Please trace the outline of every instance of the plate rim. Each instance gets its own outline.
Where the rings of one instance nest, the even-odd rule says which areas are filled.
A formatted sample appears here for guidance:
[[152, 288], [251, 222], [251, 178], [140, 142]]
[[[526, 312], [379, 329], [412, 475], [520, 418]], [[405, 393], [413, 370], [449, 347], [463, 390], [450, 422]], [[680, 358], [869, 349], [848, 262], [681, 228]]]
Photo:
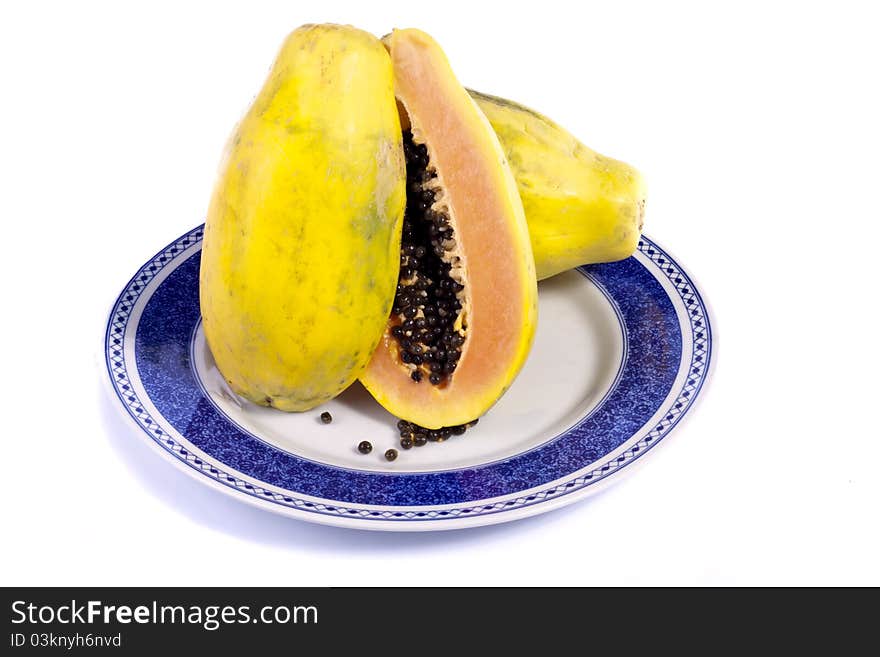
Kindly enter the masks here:
[[[108, 377], [103, 377], [108, 392], [118, 403], [112, 404], [164, 458], [192, 477], [236, 499], [279, 514], [320, 524], [372, 530], [410, 531], [447, 530], [506, 522], [553, 510], [578, 501], [621, 479], [620, 471], [631, 474], [647, 453], [652, 451], [690, 414], [704, 396], [717, 362], [717, 332], [714, 313], [694, 276], [683, 268], [669, 251], [647, 236], [641, 235], [638, 248], [669, 280], [686, 311], [688, 306], [678, 284], [648, 250], [653, 247], [657, 256], [665, 256], [668, 264], [690, 289], [705, 325], [705, 360], [702, 373], [688, 403], [661, 432], [655, 426], [636, 443], [623, 450], [625, 443], [585, 467], [594, 466], [589, 470], [579, 469], [555, 480], [512, 494], [454, 504], [411, 507], [359, 504], [326, 500], [307, 503], [309, 507], [326, 507], [312, 510], [281, 503], [275, 497], [291, 497], [272, 491], [266, 483], [257, 489], [242, 479], [230, 485], [212, 476], [194, 462], [198, 459], [163, 430], [163, 434], [177, 445], [178, 450], [166, 446], [138, 421], [116, 385], [111, 354], [111, 329], [124, 295], [148, 267], [154, 268], [154, 275], [143, 284], [140, 295], [159, 273], [202, 240], [204, 224], [200, 224], [176, 238], [144, 262], [118, 293], [108, 312], [103, 338], [103, 356]], [[433, 513], [443, 513], [442, 507], [450, 507], [459, 511], [438, 517], [426, 517]], [[574, 486], [579, 479], [585, 479], [576, 489], [566, 492], [558, 490]], [[693, 346], [692, 361], [696, 354], [695, 343], [691, 332], [687, 341]], [[170, 257], [165, 252], [189, 241]], [[667, 404], [681, 398], [682, 386], [677, 396], [665, 399]], [[310, 497], [302, 492], [286, 491], [292, 495]], [[118, 349], [124, 353], [125, 344], [123, 339]], [[167, 262], [155, 268], [160, 257]], [[504, 507], [525, 500], [510, 509]], [[134, 309], [137, 296], [129, 308]], [[244, 484], [252, 493], [241, 489]], [[225, 464], [232, 473], [237, 471]], [[472, 515], [463, 515], [476, 510]]]

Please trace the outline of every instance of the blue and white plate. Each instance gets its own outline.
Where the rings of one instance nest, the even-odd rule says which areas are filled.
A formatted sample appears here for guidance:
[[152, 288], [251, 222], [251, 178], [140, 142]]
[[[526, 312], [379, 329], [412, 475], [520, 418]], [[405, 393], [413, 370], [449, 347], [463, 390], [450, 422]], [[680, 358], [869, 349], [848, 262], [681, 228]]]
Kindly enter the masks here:
[[[388, 530], [436, 530], [476, 526], [516, 519], [554, 509], [582, 498], [614, 478], [661, 442], [689, 411], [705, 383], [713, 348], [708, 311], [689, 276], [667, 253], [644, 237], [635, 256], [617, 263], [586, 266], [540, 283], [539, 328], [528, 363], [502, 400], [464, 436], [406, 451], [399, 449], [396, 422], [358, 383], [327, 405], [306, 413], [292, 414], [259, 407], [237, 397], [227, 387], [206, 346], [200, 322], [198, 276], [203, 226], [178, 238], [139, 269], [114, 303], [106, 329], [106, 362], [112, 386], [123, 409], [160, 453], [196, 478], [239, 499], [299, 519], [358, 528]], [[355, 445], [367, 439], [375, 446], [370, 455], [359, 454]], [[382, 455], [391, 446], [399, 450], [399, 459], [389, 463]], [[326, 409], [334, 421], [324, 426], [318, 417]]]

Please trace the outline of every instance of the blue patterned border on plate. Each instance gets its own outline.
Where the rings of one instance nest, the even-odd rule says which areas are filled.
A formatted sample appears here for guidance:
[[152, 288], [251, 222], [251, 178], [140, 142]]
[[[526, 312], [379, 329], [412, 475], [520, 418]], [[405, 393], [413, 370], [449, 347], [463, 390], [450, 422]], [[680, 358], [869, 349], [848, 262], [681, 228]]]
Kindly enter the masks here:
[[[203, 395], [189, 360], [189, 342], [198, 314], [198, 245], [203, 234], [201, 225], [172, 243], [141, 268], [120, 295], [110, 315], [106, 335], [107, 366], [117, 395], [133, 419], [157, 444], [180, 461], [225, 486], [266, 501], [318, 514], [388, 520], [428, 520], [494, 513], [536, 504], [575, 492], [604, 479], [641, 456], [664, 437], [687, 412], [703, 385], [711, 356], [711, 331], [705, 306], [689, 278], [669, 256], [645, 237], [638, 248], [652, 263], [650, 270], [637, 259], [580, 268], [616, 302], [626, 327], [628, 349], [622, 375], [602, 404], [590, 415], [556, 439], [528, 452], [484, 466], [434, 473], [386, 473], [353, 471], [305, 460], [275, 448], [244, 433], [225, 419]], [[160, 418], [150, 415], [131, 383], [128, 368], [133, 365]], [[675, 394], [669, 395], [681, 366], [682, 342], [692, 346], [686, 381]], [[687, 315], [684, 335], [673, 302], [658, 280], [662, 276], [672, 284]], [[217, 463], [206, 463], [166, 430], [169, 425]], [[636, 443], [627, 445], [664, 403], [662, 418]], [[124, 346], [134, 330], [135, 364], [126, 361]], [[565, 477], [570, 472], [571, 479], [520, 497], [515, 494]], [[424, 510], [367, 509], [349, 505], [424, 507]], [[160, 272], [168, 276], [142, 300], [145, 289]], [[132, 311], [140, 299], [143, 313], [132, 323]], [[479, 504], [481, 499], [508, 496], [502, 502]], [[304, 499], [299, 494], [334, 501], [326, 504]], [[224, 471], [218, 464], [224, 464], [249, 479]], [[624, 450], [609, 461], [602, 458], [626, 445]], [[597, 464], [589, 471], [573, 475], [591, 463]]]

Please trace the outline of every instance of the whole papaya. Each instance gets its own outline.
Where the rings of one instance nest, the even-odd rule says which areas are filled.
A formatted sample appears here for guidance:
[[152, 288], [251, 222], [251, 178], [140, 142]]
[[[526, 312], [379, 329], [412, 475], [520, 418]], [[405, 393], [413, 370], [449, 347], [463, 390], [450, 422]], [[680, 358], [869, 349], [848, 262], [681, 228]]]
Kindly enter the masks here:
[[543, 279], [583, 264], [615, 261], [629, 257], [636, 249], [642, 228], [645, 204], [645, 186], [639, 171], [626, 163], [603, 156], [585, 146], [563, 128], [541, 114], [512, 101], [470, 90], [470, 94], [490, 122], [499, 139], [515, 178], [526, 215], [538, 279]]
[[397, 282], [406, 179], [390, 56], [376, 37], [348, 26], [307, 25], [292, 32], [284, 43], [260, 93], [232, 135], [210, 203], [201, 259], [200, 299], [205, 335], [219, 369], [234, 391], [255, 403], [289, 411], [305, 411], [335, 396], [357, 378], [369, 360], [386, 325]]

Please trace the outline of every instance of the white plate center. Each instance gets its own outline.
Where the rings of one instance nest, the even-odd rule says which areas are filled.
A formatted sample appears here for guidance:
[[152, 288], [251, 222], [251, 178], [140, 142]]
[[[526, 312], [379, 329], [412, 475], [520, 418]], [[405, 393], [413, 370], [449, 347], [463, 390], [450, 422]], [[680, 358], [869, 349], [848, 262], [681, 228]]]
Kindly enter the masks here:
[[[397, 472], [433, 471], [469, 467], [507, 458], [537, 447], [568, 429], [595, 408], [612, 386], [622, 365], [624, 345], [622, 327], [612, 304], [590, 280], [573, 270], [539, 284], [539, 323], [534, 345], [525, 367], [502, 399], [465, 435], [407, 451], [400, 449], [395, 418], [378, 405], [360, 384], [356, 383], [337, 398], [320, 407], [306, 413], [291, 413], [260, 407], [233, 395], [216, 367], [200, 326], [193, 340], [193, 364], [206, 392], [222, 413], [243, 429], [278, 448], [307, 459], [350, 469]], [[368, 455], [359, 454], [355, 446], [364, 439], [371, 442], [374, 450]], [[397, 448], [400, 457], [394, 462], [387, 462], [383, 456], [386, 449]], [[330, 411], [334, 421], [324, 426], [319, 419], [321, 411]]]

